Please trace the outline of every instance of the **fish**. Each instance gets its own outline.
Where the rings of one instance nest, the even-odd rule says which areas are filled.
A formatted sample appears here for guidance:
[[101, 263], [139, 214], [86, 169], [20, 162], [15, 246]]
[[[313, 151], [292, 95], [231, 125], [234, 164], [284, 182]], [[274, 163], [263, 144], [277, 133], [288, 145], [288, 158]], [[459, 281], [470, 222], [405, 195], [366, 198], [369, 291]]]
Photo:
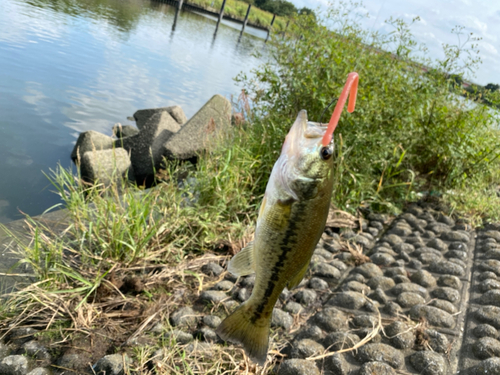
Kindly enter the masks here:
[[348, 112], [354, 111], [358, 81], [358, 74], [354, 72], [348, 75], [347, 81], [337, 103], [328, 126], [308, 120], [306, 110], [301, 110], [286, 137], [279, 157], [274, 165], [266, 187], [256, 223], [254, 239], [231, 259], [228, 265], [228, 271], [237, 276], [256, 274], [254, 287], [250, 297], [225, 319], [221, 323], [216, 330], [219, 337], [225, 341], [241, 344], [249, 358], [263, 367], [267, 358], [270, 326], [274, 306], [284, 288], [292, 289], [298, 285], [306, 274], [315, 248], [323, 232], [329, 211], [334, 181], [334, 149], [333, 134], [348, 96], [349, 96]]

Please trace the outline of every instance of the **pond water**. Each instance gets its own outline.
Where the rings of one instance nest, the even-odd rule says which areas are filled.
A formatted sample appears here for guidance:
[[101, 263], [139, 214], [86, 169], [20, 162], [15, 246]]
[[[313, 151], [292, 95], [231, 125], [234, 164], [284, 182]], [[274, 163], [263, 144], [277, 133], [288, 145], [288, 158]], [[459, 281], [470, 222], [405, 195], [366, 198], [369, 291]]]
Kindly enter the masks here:
[[110, 135], [113, 123], [134, 124], [126, 119], [138, 109], [176, 105], [181, 105], [189, 119], [212, 95], [218, 93], [230, 98], [238, 95], [240, 89], [233, 79], [241, 71], [248, 72], [262, 62], [252, 53], [259, 52], [265, 55], [265, 32], [247, 26], [245, 33], [239, 41], [241, 25], [223, 20], [214, 39], [215, 18], [186, 11], [181, 12], [173, 29], [175, 8], [166, 4], [142, 0], [1, 0], [0, 4], [0, 223], [22, 218], [21, 212], [36, 216], [61, 201], [43, 173], [48, 173], [60, 163], [64, 168], [71, 165], [70, 154], [79, 132], [94, 130]]

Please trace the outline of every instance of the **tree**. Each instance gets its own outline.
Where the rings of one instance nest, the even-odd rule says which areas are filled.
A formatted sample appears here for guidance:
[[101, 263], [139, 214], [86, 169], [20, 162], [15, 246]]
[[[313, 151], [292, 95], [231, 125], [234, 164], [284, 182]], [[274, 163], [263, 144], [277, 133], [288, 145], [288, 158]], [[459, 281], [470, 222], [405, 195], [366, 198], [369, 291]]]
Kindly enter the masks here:
[[486, 91], [487, 90], [493, 91], [491, 92], [498, 91], [500, 89], [500, 85], [498, 84], [488, 83], [485, 87]]

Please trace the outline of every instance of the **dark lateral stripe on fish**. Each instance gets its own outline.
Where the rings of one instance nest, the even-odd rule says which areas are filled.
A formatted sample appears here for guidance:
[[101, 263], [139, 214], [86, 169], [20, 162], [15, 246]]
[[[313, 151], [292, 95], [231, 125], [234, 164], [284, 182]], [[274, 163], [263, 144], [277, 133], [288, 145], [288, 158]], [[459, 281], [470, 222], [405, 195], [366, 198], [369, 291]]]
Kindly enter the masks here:
[[[271, 272], [271, 276], [266, 289], [261, 303], [257, 307], [251, 319], [250, 319], [253, 324], [262, 317], [262, 313], [276, 285], [276, 283], [279, 279], [279, 274], [282, 270], [289, 251], [293, 250], [292, 245], [296, 245], [296, 239], [292, 238], [297, 236], [298, 222], [292, 220], [286, 231], [280, 247], [281, 253]], [[304, 213], [305, 205], [297, 202], [297, 214], [296, 212], [297, 217], [301, 217]]]

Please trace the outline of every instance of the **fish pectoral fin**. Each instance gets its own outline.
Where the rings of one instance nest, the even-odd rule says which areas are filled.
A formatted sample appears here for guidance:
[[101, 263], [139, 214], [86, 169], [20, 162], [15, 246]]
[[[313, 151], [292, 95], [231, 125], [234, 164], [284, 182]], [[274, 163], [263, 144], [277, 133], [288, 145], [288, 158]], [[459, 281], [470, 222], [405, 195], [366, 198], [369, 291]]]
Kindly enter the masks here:
[[254, 251], [254, 242], [252, 241], [244, 248], [233, 257], [230, 261], [228, 267], [228, 271], [233, 274], [237, 276], [244, 276], [249, 275], [255, 272]]
[[290, 290], [298, 286], [304, 277], [308, 269], [310, 262], [309, 260], [302, 269], [288, 282], [287, 287]]

